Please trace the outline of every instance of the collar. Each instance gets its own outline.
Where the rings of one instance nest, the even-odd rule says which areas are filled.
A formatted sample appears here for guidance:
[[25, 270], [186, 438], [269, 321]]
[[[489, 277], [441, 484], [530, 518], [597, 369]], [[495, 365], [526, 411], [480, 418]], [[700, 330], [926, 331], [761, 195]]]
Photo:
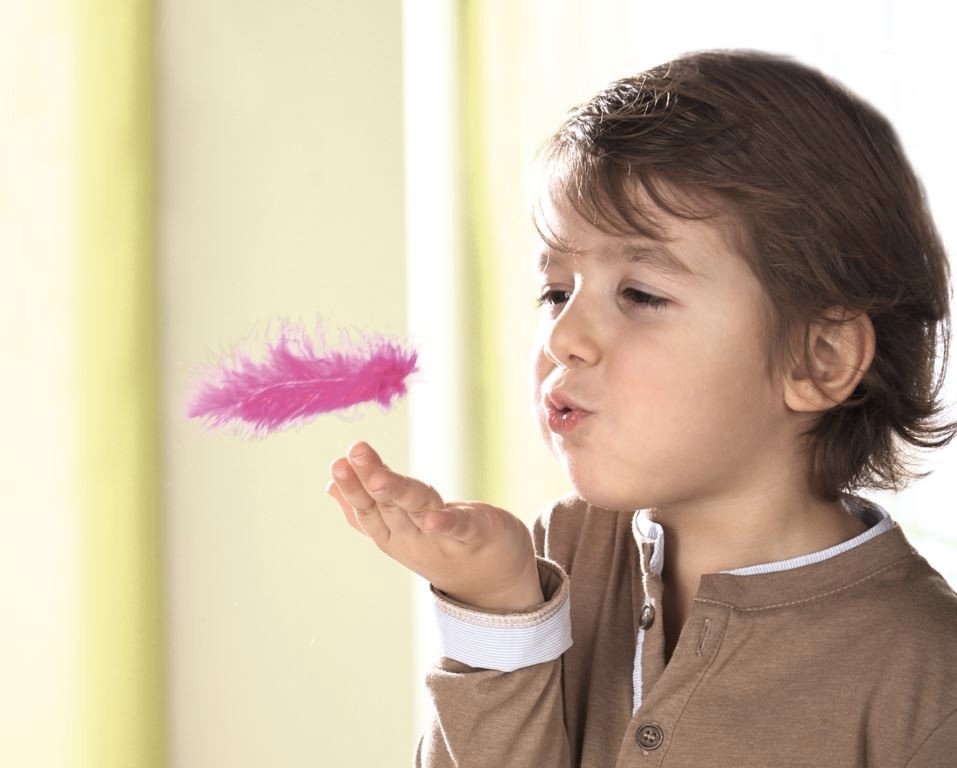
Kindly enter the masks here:
[[[823, 562], [860, 546], [897, 526], [885, 509], [871, 501], [848, 494], [842, 494], [841, 501], [846, 509], [868, 526], [868, 530], [849, 540], [827, 549], [785, 560], [753, 565], [722, 572], [718, 575], [747, 576], [780, 572], [801, 568]], [[637, 510], [632, 519], [632, 534], [640, 550], [644, 553], [645, 567], [650, 574], [661, 577], [664, 561], [665, 534], [662, 526], [649, 518], [644, 510]]]
[[[843, 501], [851, 512], [860, 516], [864, 521], [875, 521], [868, 531], [838, 547], [834, 547], [802, 557], [760, 566], [758, 570], [742, 569], [732, 572], [702, 575], [694, 602], [722, 605], [741, 611], [756, 611], [795, 605], [839, 593], [887, 572], [904, 561], [917, 556], [901, 530], [878, 505], [855, 497], [844, 497]], [[632, 529], [639, 546], [641, 568], [646, 578], [660, 577], [664, 554], [664, 534], [646, 517], [637, 512], [632, 521]]]

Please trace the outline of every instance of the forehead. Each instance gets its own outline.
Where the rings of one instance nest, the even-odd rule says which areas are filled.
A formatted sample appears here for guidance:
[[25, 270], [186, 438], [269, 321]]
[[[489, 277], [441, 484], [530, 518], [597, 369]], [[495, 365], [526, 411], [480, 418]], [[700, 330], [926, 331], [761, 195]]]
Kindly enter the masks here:
[[695, 277], [698, 273], [667, 244], [645, 239], [631, 239], [609, 236], [600, 233], [599, 240], [608, 240], [594, 244], [593, 248], [578, 248], [574, 246], [557, 248], [543, 242], [536, 259], [536, 269], [542, 273], [550, 267], [566, 266], [583, 257], [595, 259], [601, 263], [608, 264], [618, 262], [648, 265], [676, 277]]
[[[540, 272], [550, 267], [569, 266], [584, 258], [606, 264], [618, 262], [647, 265], [673, 277], [682, 278], [706, 277], [720, 269], [721, 263], [729, 259], [743, 263], [743, 258], [727, 216], [716, 216], [706, 219], [690, 219], [672, 214], [658, 208], [649, 218], [645, 233], [616, 231], [589, 222], [565, 199], [549, 195], [541, 198], [536, 211], [536, 225], [540, 238], [535, 265]], [[655, 233], [653, 237], [648, 234], [649, 229]]]

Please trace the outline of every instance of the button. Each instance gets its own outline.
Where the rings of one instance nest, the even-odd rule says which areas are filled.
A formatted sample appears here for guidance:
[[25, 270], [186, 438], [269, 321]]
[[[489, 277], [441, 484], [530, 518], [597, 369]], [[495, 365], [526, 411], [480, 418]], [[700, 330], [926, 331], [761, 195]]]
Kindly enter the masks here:
[[655, 611], [653, 605], [647, 604], [643, 606], [640, 614], [639, 625], [640, 629], [645, 630], [649, 629], [654, 624], [655, 616]]
[[654, 750], [661, 746], [663, 739], [663, 733], [661, 729], [657, 724], [651, 723], [646, 723], [639, 728], [636, 734], [636, 740], [641, 749], [649, 751]]

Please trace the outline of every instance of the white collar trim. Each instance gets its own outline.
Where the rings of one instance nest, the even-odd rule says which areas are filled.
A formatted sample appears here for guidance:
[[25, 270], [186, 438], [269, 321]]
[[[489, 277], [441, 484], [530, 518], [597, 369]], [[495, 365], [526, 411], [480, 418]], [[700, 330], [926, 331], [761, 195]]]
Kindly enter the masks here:
[[[850, 513], [857, 517], [868, 526], [868, 530], [849, 540], [824, 550], [781, 561], [754, 565], [725, 571], [723, 573], [743, 576], [779, 572], [798, 568], [824, 561], [853, 549], [896, 526], [885, 509], [874, 503], [845, 493], [840, 500]], [[652, 548], [649, 566], [652, 573], [657, 576], [661, 575], [664, 563], [664, 531], [661, 525], [650, 519], [644, 510], [637, 510], [632, 518], [632, 533], [639, 548], [643, 544], [651, 544]]]

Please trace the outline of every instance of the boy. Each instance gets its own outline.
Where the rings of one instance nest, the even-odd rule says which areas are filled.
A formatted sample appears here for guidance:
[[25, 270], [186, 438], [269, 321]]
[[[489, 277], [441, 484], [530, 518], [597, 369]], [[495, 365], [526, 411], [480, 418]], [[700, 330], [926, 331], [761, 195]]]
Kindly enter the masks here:
[[535, 369], [539, 424], [577, 492], [527, 529], [507, 512], [479, 503], [445, 503], [430, 486], [390, 471], [364, 442], [333, 464], [330, 489], [351, 525], [434, 585], [444, 658], [428, 679], [437, 717], [420, 745], [418, 763], [431, 766], [643, 766], [735, 768], [778, 766], [957, 766], [957, 596], [909, 545], [886, 512], [846, 492], [863, 487], [899, 487], [910, 475], [901, 446], [939, 447], [954, 435], [954, 425], [940, 422], [938, 351], [946, 360], [949, 268], [917, 183], [886, 120], [823, 76], [786, 59], [750, 52], [698, 53], [613, 85], [573, 112], [544, 150], [545, 186], [534, 216], [543, 241], [540, 259], [542, 317]]

